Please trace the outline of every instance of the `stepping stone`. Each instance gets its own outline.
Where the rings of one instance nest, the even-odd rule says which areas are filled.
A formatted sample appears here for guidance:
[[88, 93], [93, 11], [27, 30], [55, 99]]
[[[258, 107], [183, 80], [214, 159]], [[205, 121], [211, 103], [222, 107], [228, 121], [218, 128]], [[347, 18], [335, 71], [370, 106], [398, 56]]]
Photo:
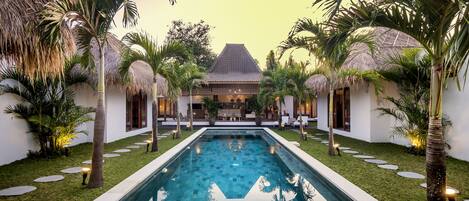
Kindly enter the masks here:
[[375, 157], [374, 156], [364, 155], [353, 155], [353, 157], [363, 159], [374, 159]]
[[145, 142], [138, 142], [133, 144], [137, 145], [147, 145], [147, 143]]
[[320, 142], [323, 144], [328, 144], [329, 142], [330, 141], [324, 140]]
[[157, 136], [157, 139], [162, 139], [168, 137], [166, 136]]
[[425, 179], [425, 176], [422, 175], [418, 173], [412, 172], [398, 172], [397, 174], [402, 177], [414, 179]]
[[62, 173], [71, 174], [80, 173], [82, 168], [83, 167], [73, 167], [69, 168], [61, 170]]
[[376, 159], [366, 159], [363, 161], [370, 163], [382, 165], [383, 164], [387, 164], [387, 161]]
[[[460, 194], [460, 191], [452, 187], [448, 186], [447, 185], [446, 189], [450, 189], [455, 191], [455, 194]], [[419, 186], [423, 188], [427, 188], [427, 183], [421, 183]]]
[[112, 152], [119, 153], [124, 153], [132, 151], [129, 149], [119, 149]]
[[0, 196], [16, 196], [25, 194], [33, 191], [37, 189], [37, 187], [31, 186], [15, 186], [17, 187], [12, 187], [0, 190]]
[[350, 150], [345, 150], [342, 152], [350, 154], [357, 154], [360, 152], [356, 151]]
[[352, 148], [346, 147], [339, 147], [339, 150], [350, 150]]
[[399, 166], [390, 164], [387, 164], [383, 165], [378, 165], [379, 169], [380, 168], [391, 170], [396, 170], [399, 168], [397, 167]]
[[43, 183], [50, 182], [54, 182], [59, 181], [64, 179], [64, 176], [60, 175], [50, 175], [52, 176], [47, 176], [38, 178], [33, 181], [36, 182]]
[[143, 134], [138, 134], [140, 135], [147, 136], [151, 134], [152, 133], [141, 133]]
[[[90, 164], [93, 162], [90, 160], [85, 160], [87, 161], [83, 161], [82, 164]], [[104, 164], [104, 159], [103, 162]]]
[[300, 146], [300, 143], [296, 141], [289, 141], [290, 143], [298, 147]]
[[137, 145], [130, 145], [125, 148], [133, 149], [137, 149], [141, 147]]
[[106, 153], [108, 154], [103, 154], [103, 157], [108, 158], [119, 157], [120, 155], [120, 154]]

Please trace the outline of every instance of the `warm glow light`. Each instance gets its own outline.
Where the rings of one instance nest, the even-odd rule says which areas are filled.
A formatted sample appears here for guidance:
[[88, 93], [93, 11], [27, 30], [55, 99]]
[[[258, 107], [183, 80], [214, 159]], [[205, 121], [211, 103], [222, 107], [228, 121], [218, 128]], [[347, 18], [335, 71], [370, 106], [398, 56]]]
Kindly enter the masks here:
[[334, 147], [337, 148], [341, 145], [339, 144], [334, 144]]
[[168, 171], [168, 169], [167, 168], [163, 168], [162, 171], [162, 173], [167, 173]]
[[270, 151], [269, 149], [270, 154], [275, 154], [275, 146], [270, 146]]
[[453, 189], [451, 189], [447, 188], [445, 193], [447, 194], [445, 195], [455, 195], [456, 193], [457, 192]]
[[85, 173], [90, 171], [91, 169], [87, 167], [83, 167], [81, 170], [82, 172], [86, 172]]
[[199, 144], [198, 144], [195, 146], [196, 154], [200, 155], [198, 154], [201, 154], [201, 149]]
[[153, 142], [151, 141], [153, 140], [146, 140], [146, 141], [148, 144]]

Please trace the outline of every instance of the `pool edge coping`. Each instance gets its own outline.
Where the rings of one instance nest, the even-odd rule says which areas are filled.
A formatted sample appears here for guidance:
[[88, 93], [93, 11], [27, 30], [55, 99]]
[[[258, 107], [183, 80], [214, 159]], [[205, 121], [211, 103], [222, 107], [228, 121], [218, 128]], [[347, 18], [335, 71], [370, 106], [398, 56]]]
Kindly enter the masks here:
[[182, 151], [195, 140], [201, 136], [206, 130], [219, 129], [236, 129], [259, 130], [263, 130], [273, 137], [278, 142], [305, 163], [313, 169], [325, 179], [353, 200], [378, 200], [373, 197], [357, 186], [304, 151], [291, 143], [289, 141], [270, 129], [265, 127], [203, 127], [190, 136], [147, 164], [125, 179], [95, 199], [95, 201], [102, 201], [119, 200], [123, 198], [136, 187], [143, 182], [156, 171], [161, 168], [176, 155]]

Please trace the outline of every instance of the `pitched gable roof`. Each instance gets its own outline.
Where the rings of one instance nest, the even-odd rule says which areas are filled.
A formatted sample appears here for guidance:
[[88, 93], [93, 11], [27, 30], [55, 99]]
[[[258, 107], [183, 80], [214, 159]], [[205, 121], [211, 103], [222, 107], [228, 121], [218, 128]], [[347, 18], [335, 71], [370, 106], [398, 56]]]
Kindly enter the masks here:
[[219, 82], [219, 83], [226, 82], [260, 82], [261, 71], [259, 67], [246, 48], [243, 44], [226, 44], [226, 45], [211, 68], [207, 76], [207, 81], [214, 83]]

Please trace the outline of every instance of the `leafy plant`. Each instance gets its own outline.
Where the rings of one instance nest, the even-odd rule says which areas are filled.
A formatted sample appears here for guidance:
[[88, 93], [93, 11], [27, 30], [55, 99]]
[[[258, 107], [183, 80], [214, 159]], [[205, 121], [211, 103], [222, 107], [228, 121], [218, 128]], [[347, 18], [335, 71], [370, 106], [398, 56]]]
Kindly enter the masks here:
[[204, 97], [203, 100], [204, 105], [207, 110], [209, 118], [210, 125], [214, 125], [216, 119], [218, 115], [219, 105], [219, 103], [207, 97]]

